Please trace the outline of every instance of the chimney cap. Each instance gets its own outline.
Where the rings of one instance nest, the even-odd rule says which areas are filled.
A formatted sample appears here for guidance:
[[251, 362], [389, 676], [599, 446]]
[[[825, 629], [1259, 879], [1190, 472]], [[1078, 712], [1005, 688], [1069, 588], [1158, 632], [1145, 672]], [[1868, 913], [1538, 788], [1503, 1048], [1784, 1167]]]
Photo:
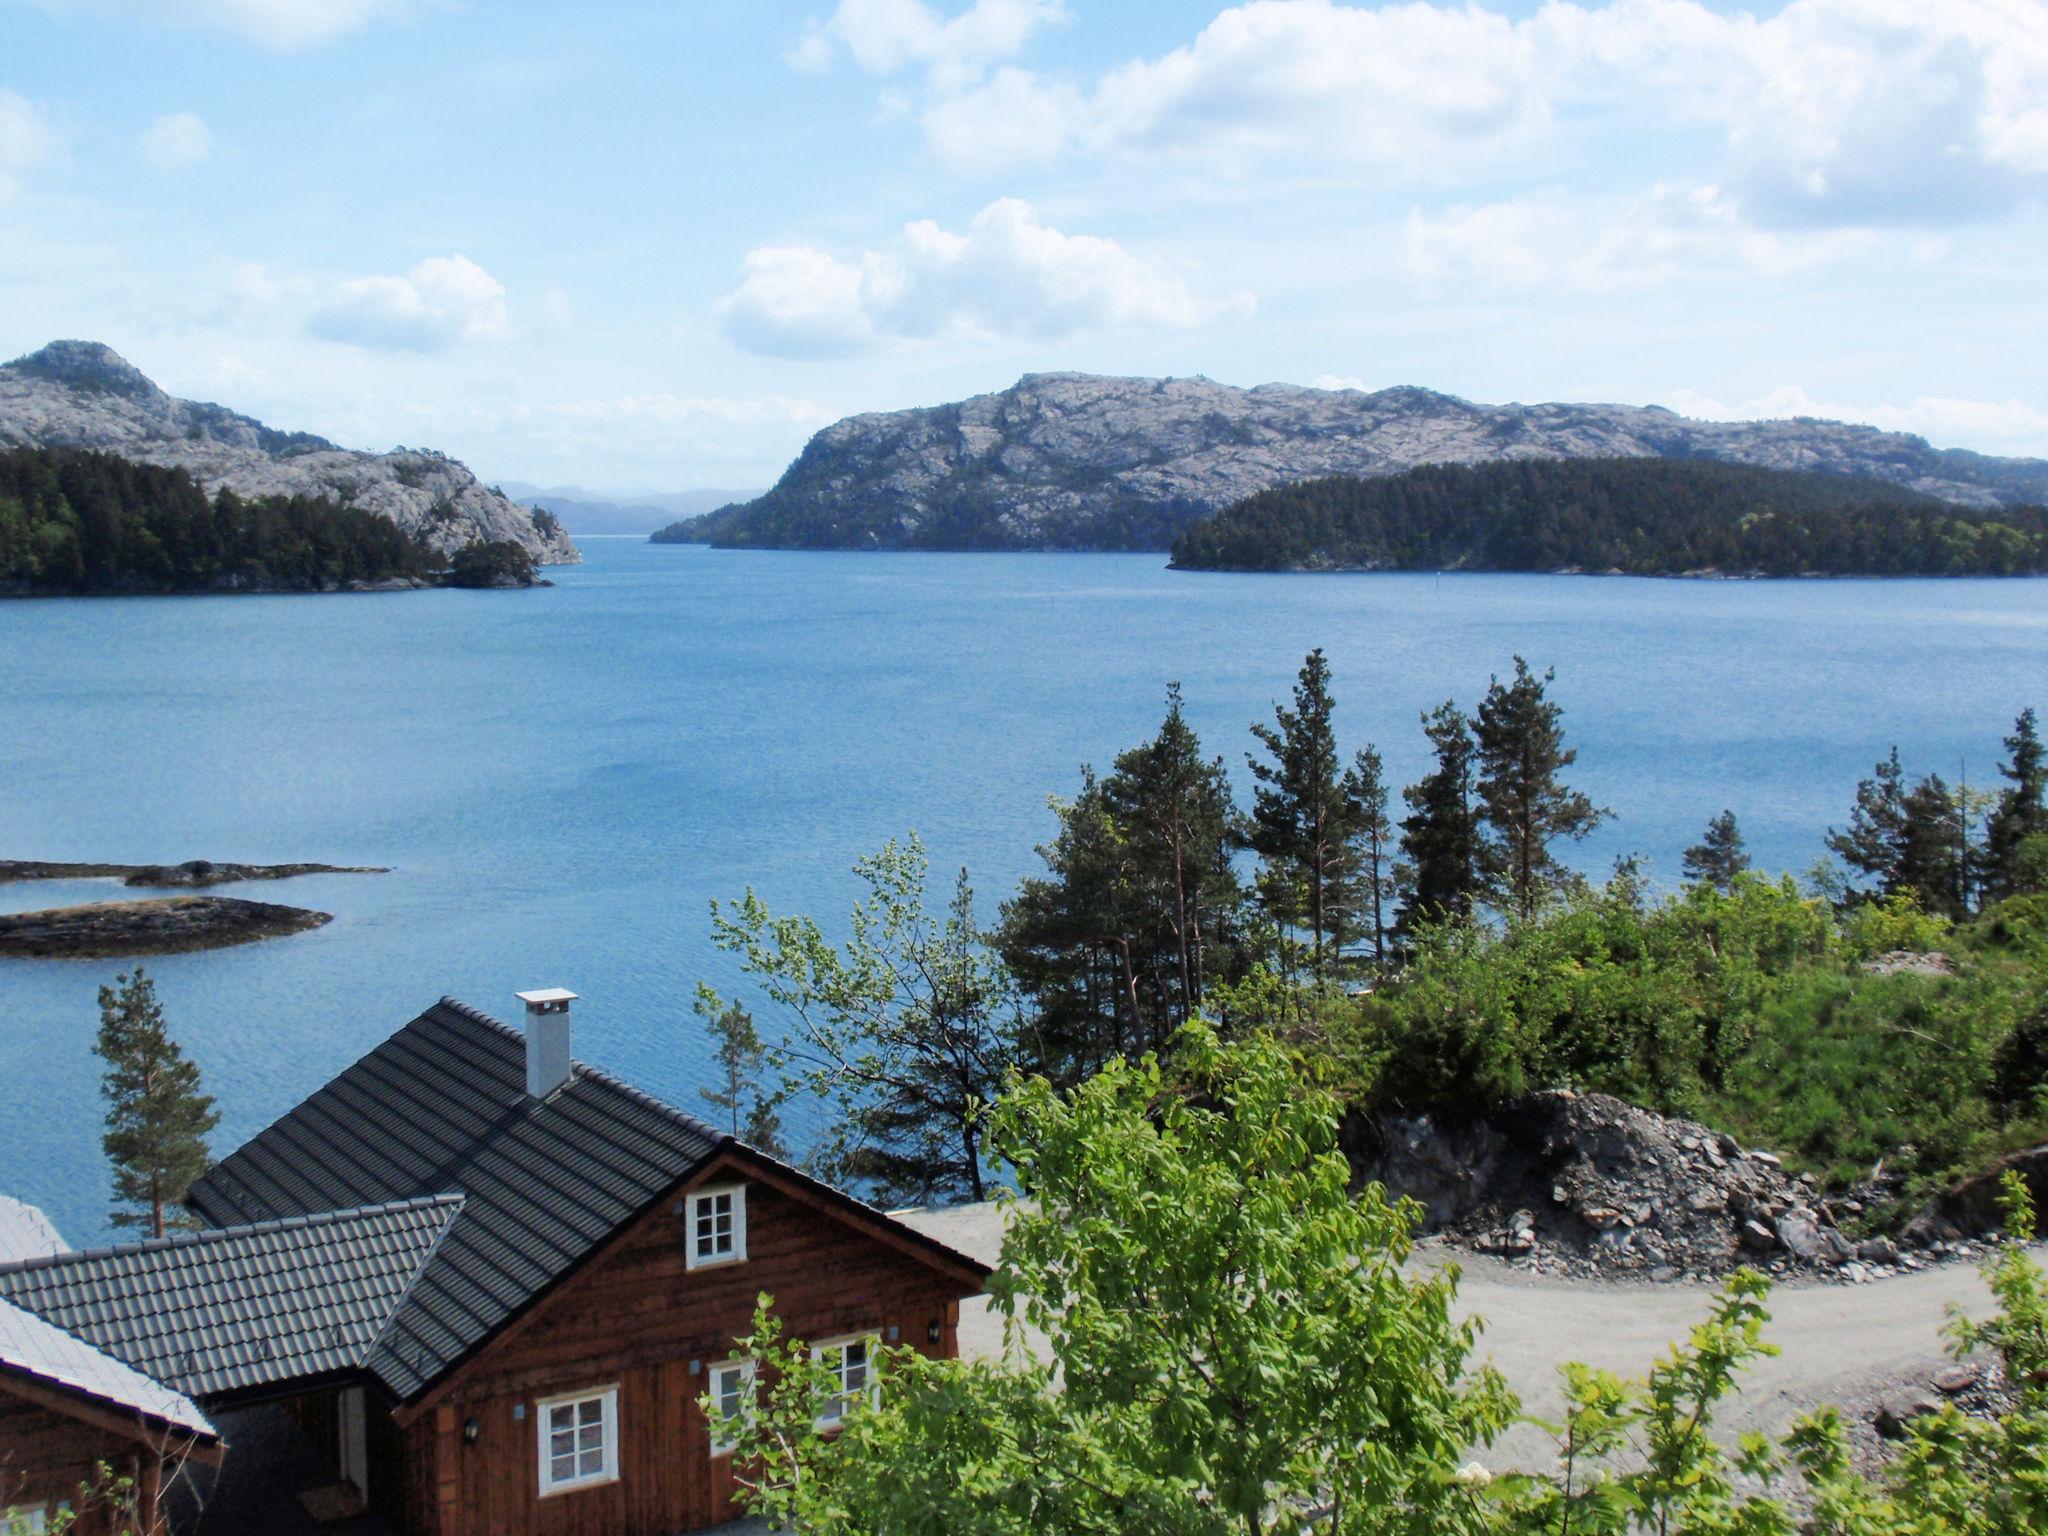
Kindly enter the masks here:
[[557, 987], [518, 992], [515, 996], [530, 1007], [567, 1003], [576, 1000], [579, 995], [565, 989]]

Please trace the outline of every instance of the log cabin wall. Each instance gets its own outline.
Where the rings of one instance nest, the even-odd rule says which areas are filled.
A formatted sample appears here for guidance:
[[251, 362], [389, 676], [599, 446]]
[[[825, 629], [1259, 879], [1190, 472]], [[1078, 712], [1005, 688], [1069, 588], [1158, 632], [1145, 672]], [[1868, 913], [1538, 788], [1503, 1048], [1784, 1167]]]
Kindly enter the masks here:
[[[713, 1364], [733, 1358], [761, 1291], [772, 1294], [789, 1336], [815, 1341], [868, 1331], [938, 1356], [955, 1354], [961, 1281], [805, 1202], [756, 1180], [747, 1183], [746, 1260], [691, 1270], [685, 1264], [685, 1201], [667, 1199], [621, 1235], [612, 1248], [458, 1373], [408, 1430], [412, 1478], [408, 1527], [435, 1536], [667, 1536], [735, 1517], [731, 1456], [712, 1457], [708, 1423], [698, 1404]], [[539, 1490], [540, 1401], [560, 1394], [609, 1387], [618, 1388], [617, 1479], [542, 1496]], [[432, 1526], [413, 1524], [430, 1505]], [[462, 1428], [472, 1420], [476, 1439], [466, 1443]]]
[[[34, 1507], [60, 1502], [70, 1503], [77, 1514], [72, 1536], [110, 1536], [113, 1531], [154, 1530], [156, 1517], [153, 1480], [146, 1476], [157, 1460], [136, 1435], [120, 1435], [15, 1396], [0, 1382], [0, 1513], [11, 1507]], [[139, 1507], [135, 1518], [125, 1519], [102, 1503], [81, 1498], [81, 1489], [95, 1485], [101, 1462], [117, 1477], [133, 1478], [133, 1495]]]

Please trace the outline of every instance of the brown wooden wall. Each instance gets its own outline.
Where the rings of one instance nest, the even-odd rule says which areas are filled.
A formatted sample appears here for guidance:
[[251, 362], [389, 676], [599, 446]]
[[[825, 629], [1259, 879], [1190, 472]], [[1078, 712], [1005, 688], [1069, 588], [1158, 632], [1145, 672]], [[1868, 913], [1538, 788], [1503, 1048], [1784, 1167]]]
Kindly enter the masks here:
[[[118, 1518], [119, 1512], [81, 1498], [81, 1488], [93, 1484], [97, 1466], [104, 1462], [116, 1477], [132, 1477], [138, 1502], [153, 1485], [147, 1473], [158, 1464], [154, 1450], [145, 1447], [139, 1432], [124, 1435], [20, 1398], [0, 1379], [0, 1509], [69, 1500], [80, 1517], [72, 1529], [76, 1536], [100, 1536], [117, 1528], [132, 1530], [143, 1520]], [[153, 1524], [155, 1511], [153, 1498], [142, 1516]]]
[[[757, 1294], [772, 1293], [790, 1335], [810, 1340], [870, 1331], [942, 1356], [957, 1351], [958, 1299], [969, 1287], [888, 1244], [759, 1181], [748, 1182], [746, 1261], [714, 1268], [686, 1270], [681, 1200], [664, 1202], [562, 1290], [461, 1371], [441, 1400], [408, 1429], [408, 1526], [420, 1536], [669, 1536], [734, 1518], [731, 1457], [711, 1457], [708, 1426], [696, 1400], [708, 1387], [708, 1366], [734, 1356], [734, 1341], [748, 1330]], [[619, 1391], [619, 1479], [611, 1484], [539, 1496], [537, 1401], [557, 1394], [617, 1384]], [[479, 1426], [476, 1444], [463, 1444], [460, 1427], [473, 1417]], [[934, 1321], [941, 1331], [936, 1346], [926, 1336]]]

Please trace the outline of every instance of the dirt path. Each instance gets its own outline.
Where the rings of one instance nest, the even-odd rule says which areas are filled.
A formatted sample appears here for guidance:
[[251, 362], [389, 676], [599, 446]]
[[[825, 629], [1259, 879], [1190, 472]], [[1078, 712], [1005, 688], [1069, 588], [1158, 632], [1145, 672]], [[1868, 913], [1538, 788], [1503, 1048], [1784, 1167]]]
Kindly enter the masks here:
[[[1789, 1282], [1772, 1294], [1769, 1338], [1783, 1353], [1755, 1367], [1721, 1423], [1728, 1434], [1745, 1429], [1782, 1430], [1803, 1412], [1827, 1402], [1864, 1415], [1881, 1393], [1907, 1380], [1921, 1381], [1946, 1360], [1940, 1331], [1950, 1302], [1983, 1317], [1990, 1311], [1990, 1297], [1973, 1266], [1954, 1264], [1860, 1286]], [[1556, 1366], [1573, 1359], [1627, 1374], [1639, 1374], [1707, 1314], [1714, 1292], [1705, 1286], [1549, 1279], [1527, 1275], [1504, 1264], [1425, 1244], [1416, 1261], [1430, 1266], [1455, 1258], [1463, 1270], [1459, 1297], [1465, 1312], [1485, 1319], [1479, 1354], [1500, 1368], [1532, 1414], [1552, 1415], [1560, 1405]], [[984, 1261], [994, 1262], [1001, 1243], [996, 1207], [984, 1204], [909, 1215], [906, 1222]], [[962, 1306], [961, 1348], [966, 1355], [997, 1355], [1002, 1347], [1000, 1319], [989, 1315], [985, 1300]], [[1548, 1455], [1548, 1443], [1536, 1430], [1514, 1430], [1487, 1458], [1498, 1465], [1536, 1465]]]

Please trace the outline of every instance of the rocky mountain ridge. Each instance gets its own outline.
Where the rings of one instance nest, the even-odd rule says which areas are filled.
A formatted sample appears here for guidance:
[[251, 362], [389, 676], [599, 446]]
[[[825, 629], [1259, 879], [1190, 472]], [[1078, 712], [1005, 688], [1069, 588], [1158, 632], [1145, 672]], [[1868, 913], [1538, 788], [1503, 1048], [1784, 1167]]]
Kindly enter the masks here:
[[1068, 549], [1166, 549], [1191, 521], [1273, 486], [1333, 475], [1386, 475], [1428, 464], [1527, 458], [1633, 457], [1700, 458], [1870, 477], [1971, 507], [2048, 501], [2048, 462], [1937, 449], [1918, 436], [1807, 418], [1757, 422], [1698, 421], [1659, 407], [1600, 404], [1484, 405], [1412, 386], [1368, 392], [1270, 384], [1246, 390], [1200, 378], [1146, 379], [1045, 372], [1026, 375], [1010, 389], [940, 406], [849, 417], [818, 432], [768, 494], [664, 529], [657, 540], [762, 547]]
[[84, 448], [146, 463], [184, 468], [210, 491], [224, 486], [245, 497], [302, 495], [328, 498], [385, 517], [447, 554], [475, 541], [516, 543], [542, 563], [575, 563], [582, 557], [564, 530], [484, 485], [461, 463], [431, 450], [400, 448], [384, 454], [348, 450], [312, 434], [280, 431], [219, 405], [175, 399], [108, 347], [91, 341], [57, 341], [0, 367], [0, 447]]

